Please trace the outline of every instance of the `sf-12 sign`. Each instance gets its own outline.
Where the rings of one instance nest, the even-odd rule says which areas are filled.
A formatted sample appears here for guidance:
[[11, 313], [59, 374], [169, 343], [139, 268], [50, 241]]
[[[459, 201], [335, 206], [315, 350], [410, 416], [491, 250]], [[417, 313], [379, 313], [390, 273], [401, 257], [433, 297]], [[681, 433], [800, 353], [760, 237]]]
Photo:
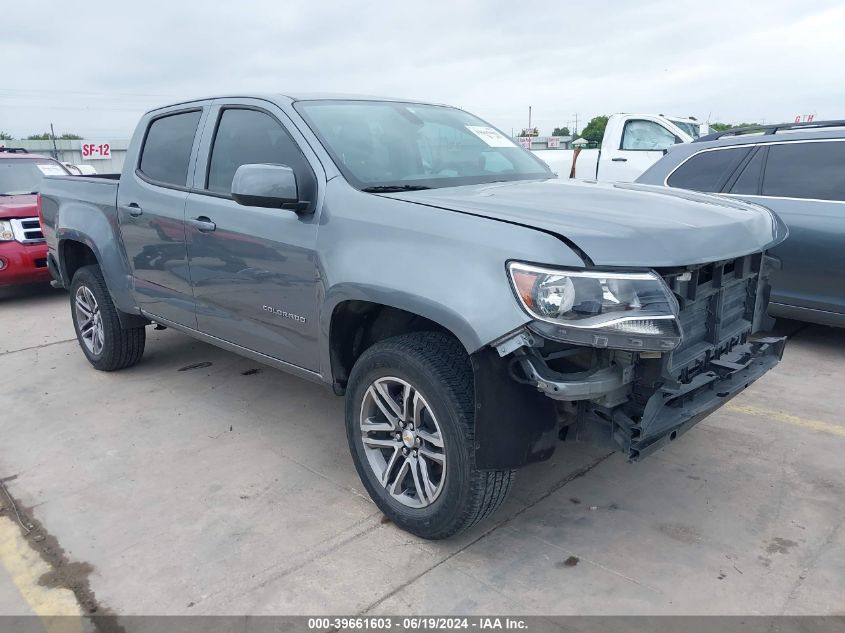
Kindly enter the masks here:
[[111, 150], [110, 143], [106, 142], [83, 142], [81, 145], [82, 160], [105, 160], [111, 158]]

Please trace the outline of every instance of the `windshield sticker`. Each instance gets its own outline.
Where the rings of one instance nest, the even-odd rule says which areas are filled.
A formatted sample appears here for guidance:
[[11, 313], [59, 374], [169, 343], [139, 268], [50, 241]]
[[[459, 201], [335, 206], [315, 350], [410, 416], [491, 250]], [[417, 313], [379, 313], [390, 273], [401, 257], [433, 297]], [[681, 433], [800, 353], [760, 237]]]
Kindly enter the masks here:
[[491, 147], [511, 147], [516, 146], [514, 142], [493, 128], [488, 126], [483, 126], [467, 125], [466, 128]]
[[53, 164], [37, 164], [38, 169], [46, 176], [62, 176], [67, 174], [60, 166]]

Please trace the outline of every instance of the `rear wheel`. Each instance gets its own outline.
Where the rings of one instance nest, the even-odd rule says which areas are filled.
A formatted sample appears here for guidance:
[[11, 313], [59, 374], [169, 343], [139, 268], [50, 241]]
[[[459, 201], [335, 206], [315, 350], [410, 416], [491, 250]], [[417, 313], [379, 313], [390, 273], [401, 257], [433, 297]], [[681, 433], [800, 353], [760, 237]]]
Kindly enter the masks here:
[[513, 479], [513, 471], [486, 471], [475, 468], [474, 441], [474, 385], [469, 358], [459, 342], [443, 333], [425, 332], [399, 336], [375, 344], [360, 357], [352, 371], [347, 391], [346, 410], [347, 436], [356, 468], [371, 497], [388, 518], [407, 531], [427, 539], [446, 538], [473, 525], [490, 514], [502, 504]]
[[88, 361], [97, 369], [105, 371], [113, 371], [135, 365], [142, 357], [145, 344], [145, 327], [126, 328], [122, 327], [115, 307], [109, 294], [99, 266], [90, 265], [79, 268], [74, 275], [70, 290], [70, 298], [73, 323], [80, 346]]

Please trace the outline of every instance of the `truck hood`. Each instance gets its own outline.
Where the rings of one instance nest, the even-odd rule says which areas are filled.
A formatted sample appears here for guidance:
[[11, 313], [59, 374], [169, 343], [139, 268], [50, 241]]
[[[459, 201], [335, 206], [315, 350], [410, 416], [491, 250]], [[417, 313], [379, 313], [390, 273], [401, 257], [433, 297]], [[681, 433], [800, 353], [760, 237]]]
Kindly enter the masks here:
[[29, 194], [24, 195], [0, 196], [0, 219], [37, 217], [37, 208], [36, 195]]
[[518, 181], [394, 193], [387, 194], [394, 199], [470, 214], [538, 229], [554, 234], [581, 250], [588, 265], [613, 266], [664, 267], [698, 264], [728, 259], [769, 248], [786, 237], [786, 226], [765, 207], [719, 196], [639, 184], [550, 179], [538, 181]]

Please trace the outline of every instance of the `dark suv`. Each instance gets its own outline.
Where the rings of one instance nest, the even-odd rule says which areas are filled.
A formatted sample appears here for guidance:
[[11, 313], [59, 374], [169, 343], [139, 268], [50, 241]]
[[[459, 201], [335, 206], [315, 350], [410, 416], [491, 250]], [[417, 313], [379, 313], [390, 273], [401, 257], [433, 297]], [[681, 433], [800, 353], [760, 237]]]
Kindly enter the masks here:
[[845, 327], [845, 121], [823, 121], [818, 122], [733, 129], [703, 137], [692, 143], [673, 146], [663, 158], [641, 175], [637, 182], [735, 196], [763, 204], [777, 213], [789, 228], [789, 238], [771, 252], [781, 260], [782, 268], [772, 274], [772, 291], [769, 313], [774, 316]]

